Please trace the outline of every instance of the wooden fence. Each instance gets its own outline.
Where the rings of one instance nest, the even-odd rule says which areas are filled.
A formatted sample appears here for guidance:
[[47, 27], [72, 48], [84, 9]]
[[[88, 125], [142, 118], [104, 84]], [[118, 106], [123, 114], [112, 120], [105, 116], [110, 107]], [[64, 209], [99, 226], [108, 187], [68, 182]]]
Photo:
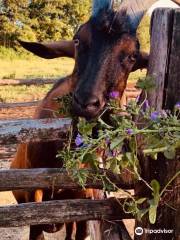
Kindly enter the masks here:
[[[92, 229], [98, 230], [101, 234], [98, 236], [93, 235], [95, 231], [91, 231], [91, 236], [93, 240], [101, 240], [112, 239], [129, 240], [131, 239], [125, 228], [120, 234], [116, 226], [120, 224], [115, 220], [129, 219], [134, 217], [124, 213], [120, 203], [123, 203], [124, 199], [112, 199], [92, 200], [85, 199], [81, 200], [70, 200], [52, 201], [40, 203], [29, 203], [12, 206], [0, 207], [0, 227], [21, 226], [27, 225], [77, 221], [82, 220], [100, 220], [99, 224], [93, 225]], [[180, 82], [179, 78], [180, 74], [180, 10], [164, 9], [157, 9], [153, 15], [151, 34], [151, 52], [150, 63], [148, 73], [156, 79], [156, 88], [148, 94], [149, 103], [158, 110], [163, 108], [172, 110], [173, 106], [180, 100]], [[71, 120], [67, 119], [60, 120], [56, 119], [53, 120], [40, 120], [14, 121], [0, 121], [0, 144], [4, 144], [34, 141], [45, 141], [62, 138], [70, 126]], [[26, 170], [0, 170], [0, 191], [19, 189], [23, 189], [30, 190], [39, 188], [48, 189], [56, 188], [75, 189], [80, 187], [72, 181], [64, 170], [56, 169], [30, 169]], [[140, 227], [153, 230], [157, 229], [170, 229], [174, 232], [170, 234], [148, 234], [144, 231], [141, 236], [135, 235], [135, 239], [150, 240], [179, 239], [179, 235], [178, 206], [180, 202], [180, 198], [177, 185], [180, 185], [179, 178], [172, 182], [169, 192], [171, 192], [167, 205], [164, 199], [158, 209], [157, 221], [154, 225], [150, 225], [147, 218], [140, 222], [136, 221], [136, 227]], [[158, 160], [155, 161], [150, 158], [145, 159], [141, 158], [141, 165], [142, 177], [148, 182], [155, 178], [160, 182], [161, 186], [165, 186], [168, 180], [172, 178], [180, 167], [180, 163], [178, 155], [174, 160], [167, 160], [163, 156], [159, 156]], [[111, 172], [107, 172], [111, 180], [119, 186], [125, 189], [129, 189], [134, 188], [136, 196], [147, 196], [149, 193], [145, 189], [143, 182], [125, 183], [121, 177], [114, 175]], [[86, 187], [90, 187], [102, 189], [102, 183], [87, 180]], [[107, 235], [107, 229], [111, 229]]]

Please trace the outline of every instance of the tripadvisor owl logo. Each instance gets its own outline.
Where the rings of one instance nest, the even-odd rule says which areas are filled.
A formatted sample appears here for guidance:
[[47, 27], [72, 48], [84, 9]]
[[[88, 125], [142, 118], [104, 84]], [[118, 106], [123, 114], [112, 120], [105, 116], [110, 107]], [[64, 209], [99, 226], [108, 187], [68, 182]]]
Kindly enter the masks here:
[[139, 227], [135, 228], [135, 234], [139, 236], [143, 235], [143, 231], [144, 232], [142, 227]]
[[147, 234], [173, 234], [174, 230], [172, 229], [164, 229], [166, 228], [160, 229], [148, 229], [144, 228], [144, 230], [142, 227], [139, 227], [135, 228], [135, 234], [138, 236], [140, 236], [144, 234], [144, 233]]

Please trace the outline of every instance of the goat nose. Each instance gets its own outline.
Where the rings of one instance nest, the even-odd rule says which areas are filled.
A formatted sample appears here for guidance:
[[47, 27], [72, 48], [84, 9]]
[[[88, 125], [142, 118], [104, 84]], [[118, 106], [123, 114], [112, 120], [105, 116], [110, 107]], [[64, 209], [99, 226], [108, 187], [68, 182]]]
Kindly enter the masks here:
[[85, 105], [86, 108], [91, 107], [99, 108], [98, 107], [100, 106], [100, 102], [98, 98], [94, 96], [95, 97], [93, 97], [89, 99], [88, 100]]
[[78, 97], [75, 93], [74, 96], [74, 100], [76, 103], [77, 104], [83, 109], [99, 108], [100, 106], [100, 101], [97, 96], [88, 97], [88, 94], [86, 97], [82, 98]]

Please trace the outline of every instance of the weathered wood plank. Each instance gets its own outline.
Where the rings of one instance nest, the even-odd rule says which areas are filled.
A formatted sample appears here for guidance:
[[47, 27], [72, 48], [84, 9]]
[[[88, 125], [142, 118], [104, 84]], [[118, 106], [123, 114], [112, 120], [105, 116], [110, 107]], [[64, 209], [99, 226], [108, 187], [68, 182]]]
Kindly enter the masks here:
[[4, 86], [8, 85], [17, 86], [24, 85], [28, 86], [33, 85], [38, 85], [38, 86], [46, 84], [53, 84], [59, 80], [57, 79], [46, 79], [39, 78], [35, 79], [0, 79], [0, 86]]
[[62, 137], [70, 128], [71, 124], [71, 120], [69, 119], [41, 119], [39, 120], [29, 120], [7, 121], [0, 121], [0, 144], [3, 145], [11, 144], [16, 143], [25, 143], [30, 142], [45, 141], [62, 139]]
[[36, 106], [42, 101], [33, 101], [31, 102], [21, 102], [17, 103], [19, 102], [15, 103], [0, 103], [0, 109], [6, 108], [10, 108], [25, 107], [31, 107]]
[[[163, 105], [164, 109], [168, 109], [173, 110], [176, 103], [180, 101], [180, 78], [179, 80], [180, 72], [180, 9], [174, 10], [174, 15], [173, 28], [170, 30], [173, 31], [171, 44], [170, 47], [170, 53], [168, 69], [168, 74], [165, 85], [167, 89], [165, 93], [163, 101]], [[156, 229], [164, 227], [165, 229], [169, 229], [174, 230], [172, 234], [166, 235], [166, 240], [170, 240], [173, 239], [178, 240], [180, 236], [180, 208], [179, 210], [180, 202], [180, 193], [179, 189], [180, 183], [180, 177], [179, 175], [168, 188], [162, 197], [161, 201], [163, 204], [159, 208], [157, 214], [157, 220], [155, 224], [150, 226], [151, 228]], [[167, 159], [163, 156], [159, 156], [158, 160], [155, 164], [153, 160], [150, 163], [150, 171], [153, 177], [159, 181], [161, 186], [165, 186], [170, 179], [180, 170], [180, 151], [177, 151], [176, 159], [170, 160]], [[158, 240], [163, 240], [164, 238], [163, 234], [158, 237]], [[152, 236], [148, 240], [155, 240]], [[169, 207], [170, 205], [173, 209]]]
[[156, 9], [153, 14], [152, 19], [154, 26], [159, 26], [157, 27], [152, 27], [151, 36], [151, 46], [150, 55], [149, 66], [148, 70], [147, 75], [151, 76], [155, 81], [156, 86], [155, 88], [155, 92], [154, 90], [149, 92], [148, 94], [148, 98], [151, 106], [155, 106], [157, 110], [163, 109], [162, 108], [164, 94], [165, 80], [167, 76], [168, 67], [169, 55], [169, 46], [171, 39], [171, 33], [173, 18], [173, 10], [171, 9]]
[[[167, 109], [171, 109], [172, 110], [174, 106], [177, 102], [180, 102], [180, 78], [179, 80], [180, 74], [180, 9], [175, 9], [174, 21], [173, 34], [172, 38], [171, 53], [170, 59], [169, 72], [167, 88], [167, 92], [165, 100], [165, 106], [163, 106]], [[172, 186], [173, 196], [171, 200], [170, 204], [174, 205], [174, 207], [178, 210], [175, 212], [173, 212], [166, 208], [165, 210], [165, 214], [160, 212], [164, 217], [164, 221], [168, 216], [168, 223], [170, 222], [172, 227], [173, 225], [175, 229], [174, 233], [175, 239], [179, 240], [180, 236], [180, 207], [179, 209], [180, 203], [180, 192], [179, 188], [180, 184], [180, 175], [174, 182]], [[173, 163], [169, 162], [169, 165], [167, 165], [166, 172], [168, 176], [168, 178], [171, 178], [176, 172], [176, 171], [180, 170], [180, 150], [179, 153], [173, 161]], [[178, 0], [179, 4], [180, 6], [180, 1]]]
[[[180, 87], [179, 83], [180, 49], [180, 10], [157, 9], [154, 13], [153, 18], [150, 63], [148, 72], [154, 76], [155, 76], [156, 88], [147, 96], [151, 106], [157, 110], [166, 109], [172, 110], [175, 103], [180, 100], [180, 96], [179, 91]], [[167, 234], [162, 233], [156, 234], [148, 234], [144, 233], [141, 237], [141, 240], [179, 240], [179, 234], [180, 225], [179, 215], [180, 194], [178, 189], [180, 182], [180, 178], [178, 178], [172, 182], [161, 198], [157, 213], [157, 219], [155, 224], [150, 224], [148, 217], [143, 218], [143, 221], [136, 223], [136, 226], [145, 229], [149, 229], [153, 230], [162, 229], [171, 230], [171, 233]], [[180, 154], [178, 151], [175, 160], [168, 160], [161, 154], [158, 155], [157, 161], [155, 161], [149, 157], [141, 159], [142, 176], [149, 184], [154, 178], [161, 184], [161, 190], [180, 169]], [[141, 196], [147, 195], [147, 188], [142, 188], [139, 183], [135, 188], [135, 194]], [[139, 240], [139, 236], [135, 236], [135, 240]]]
[[168, 74], [168, 80], [166, 84], [167, 86], [166, 85], [167, 90], [166, 91], [166, 95], [164, 99], [164, 103], [166, 108], [169, 109], [173, 109], [175, 104], [180, 101], [180, 9], [176, 9], [178, 10], [175, 10], [174, 19], [173, 33], [172, 38], [172, 42], [170, 52], [171, 52], [169, 65]]
[[28, 203], [3, 207], [0, 207], [0, 227], [17, 227], [29, 225], [34, 225], [58, 223], [78, 221], [89, 220], [94, 220], [98, 219], [104, 221], [113, 219], [118, 220], [132, 218], [132, 216], [124, 213], [120, 204], [123, 203], [123, 199], [115, 200], [117, 199], [97, 200], [92, 200], [82, 199], [80, 200], [77, 199], [73, 200], [57, 200], [39, 203]]
[[[82, 188], [78, 184], [73, 181], [65, 169], [12, 169], [10, 170], [0, 170], [0, 191], [5, 191], [23, 189], [27, 190], [40, 189], [54, 189], [75, 189]], [[121, 175], [116, 175], [109, 171], [99, 170], [99, 174], [106, 174], [108, 178], [118, 186], [125, 189], [132, 189], [134, 185], [133, 183], [124, 182], [120, 176]], [[103, 189], [102, 181], [96, 181], [91, 178], [87, 180], [85, 187], [88, 188]], [[93, 171], [87, 169], [87, 172], [93, 173]]]

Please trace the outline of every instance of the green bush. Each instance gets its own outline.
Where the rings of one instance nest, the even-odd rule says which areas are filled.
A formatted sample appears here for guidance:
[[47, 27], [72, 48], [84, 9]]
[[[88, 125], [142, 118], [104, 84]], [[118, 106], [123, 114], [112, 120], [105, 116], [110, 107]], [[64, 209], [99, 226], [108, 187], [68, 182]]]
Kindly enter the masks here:
[[4, 59], [12, 61], [12, 60], [23, 59], [27, 60], [29, 59], [36, 58], [33, 55], [22, 48], [18, 47], [17, 50], [12, 48], [8, 48], [1, 46], [0, 47], [0, 59]]
[[141, 50], [149, 52], [150, 48], [150, 17], [146, 15], [142, 20], [138, 28], [137, 35], [141, 45]]
[[44, 0], [18, 0], [18, 2], [14, 0], [7, 0], [9, 1], [2, 0], [0, 3], [0, 45], [15, 48], [17, 39], [22, 39], [32, 41], [44, 41], [64, 39], [72, 38], [78, 27], [89, 18], [91, 2], [90, 0], [58, 0], [54, 1]]

